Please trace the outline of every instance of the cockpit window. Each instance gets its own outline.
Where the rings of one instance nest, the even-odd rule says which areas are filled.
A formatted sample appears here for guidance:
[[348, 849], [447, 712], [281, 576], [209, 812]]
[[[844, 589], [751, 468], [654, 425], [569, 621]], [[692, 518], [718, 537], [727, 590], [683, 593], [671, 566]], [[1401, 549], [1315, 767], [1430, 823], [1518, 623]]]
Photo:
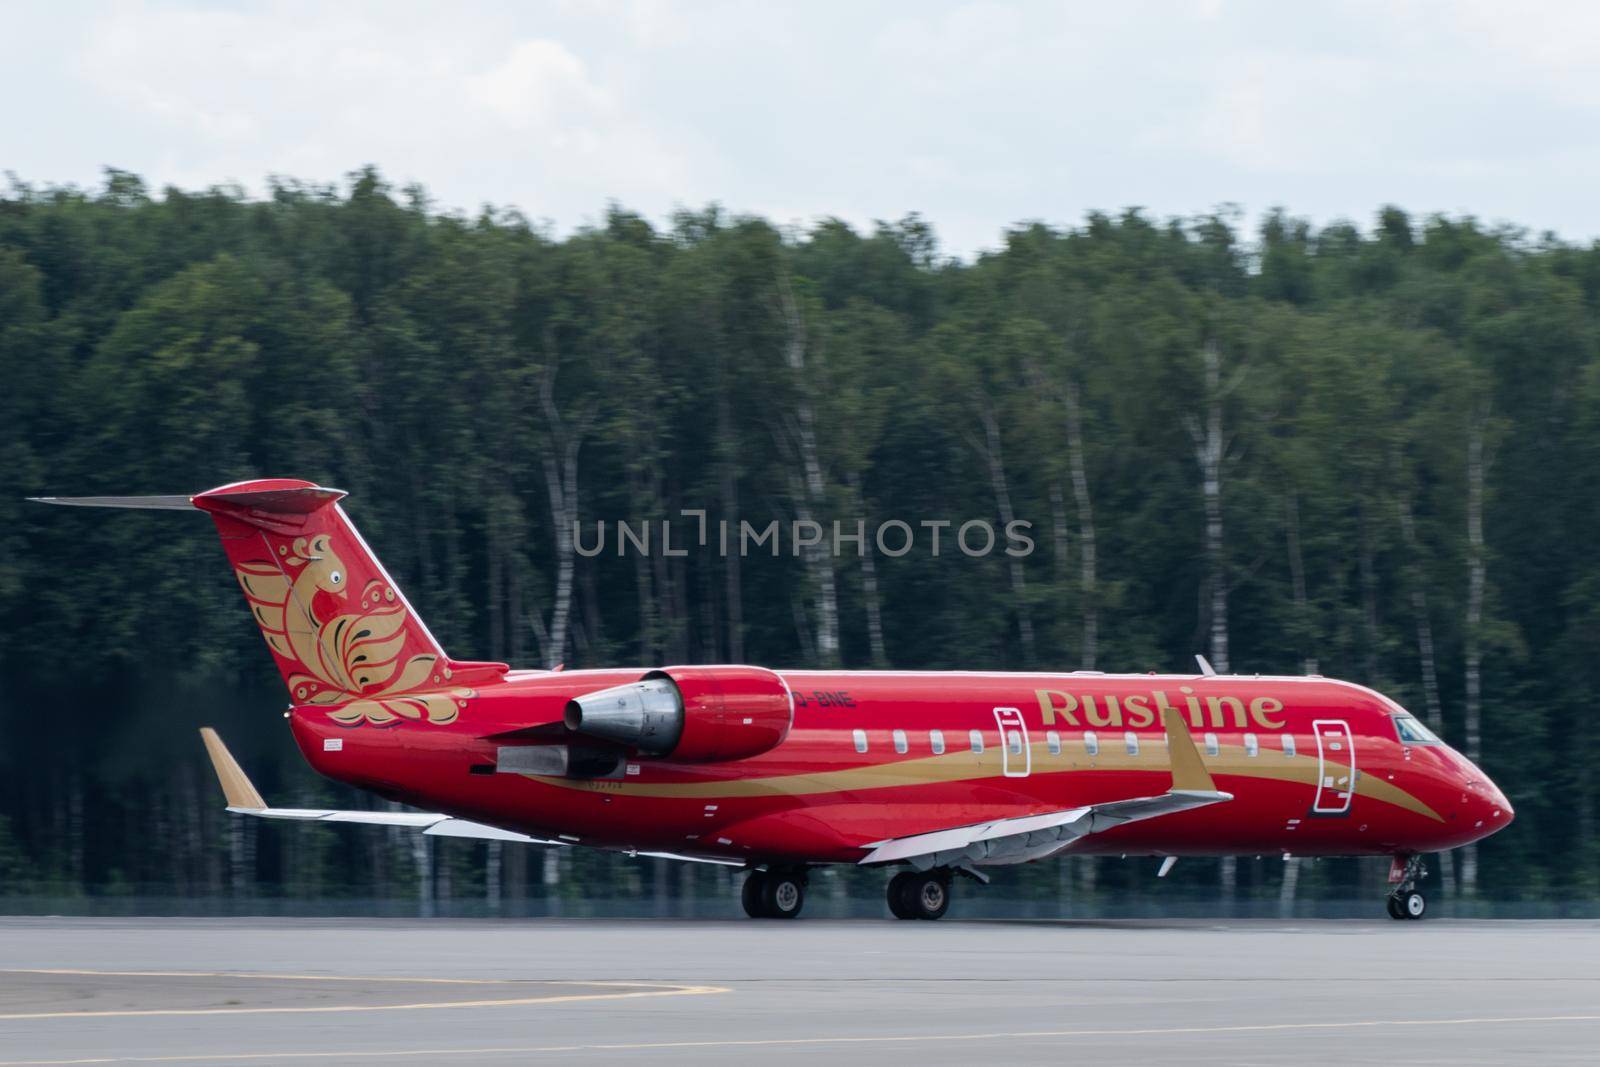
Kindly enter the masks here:
[[1401, 714], [1392, 717], [1400, 741], [1405, 744], [1424, 745], [1442, 743], [1440, 739], [1411, 714]]

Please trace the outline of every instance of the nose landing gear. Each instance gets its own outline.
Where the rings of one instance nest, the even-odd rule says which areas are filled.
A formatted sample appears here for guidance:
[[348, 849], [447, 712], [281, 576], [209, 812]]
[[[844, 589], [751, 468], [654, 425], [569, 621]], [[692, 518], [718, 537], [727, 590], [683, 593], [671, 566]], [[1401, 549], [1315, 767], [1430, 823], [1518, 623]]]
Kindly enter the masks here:
[[[1420, 920], [1425, 916], [1427, 909], [1427, 899], [1417, 887], [1417, 883], [1426, 875], [1427, 869], [1420, 855], [1414, 854], [1406, 858], [1397, 879], [1391, 876], [1395, 884], [1387, 899], [1386, 906], [1390, 917], [1397, 920]], [[1400, 868], [1400, 857], [1395, 857], [1395, 866]]]

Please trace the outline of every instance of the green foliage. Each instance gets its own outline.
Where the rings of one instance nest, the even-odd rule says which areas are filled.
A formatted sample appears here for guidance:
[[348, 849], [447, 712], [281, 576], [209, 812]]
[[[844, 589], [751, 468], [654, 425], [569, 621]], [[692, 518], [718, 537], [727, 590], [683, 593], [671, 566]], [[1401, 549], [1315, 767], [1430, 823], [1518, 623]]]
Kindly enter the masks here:
[[[1370, 233], [1273, 214], [1250, 236], [1226, 212], [1192, 221], [1092, 214], [1076, 229], [1023, 226], [972, 265], [941, 260], [930, 224], [914, 215], [863, 234], [834, 219], [797, 234], [712, 208], [679, 214], [664, 231], [616, 206], [595, 226], [558, 241], [512, 212], [438, 215], [418, 188], [396, 192], [370, 168], [339, 190], [280, 181], [264, 202], [228, 189], [152, 194], [136, 176], [111, 171], [99, 192], [14, 185], [0, 199], [0, 578], [0, 879], [85, 888], [166, 883], [196, 893], [256, 881], [306, 895], [386, 884], [417, 892], [412, 855], [401, 843], [261, 830], [242, 854], [215, 809], [191, 730], [205, 720], [223, 727], [268, 787], [329, 803], [361, 802], [310, 778], [272, 723], [279, 692], [208, 531], [174, 516], [47, 514], [20, 501], [29, 493], [182, 492], [251, 476], [301, 476], [351, 489], [350, 512], [455, 655], [574, 664], [741, 659], [781, 667], [810, 659], [825, 606], [819, 573], [793, 554], [636, 559], [615, 554], [614, 527], [705, 508], [710, 530], [811, 514], [827, 528], [888, 520], [1000, 520], [1001, 486], [1038, 547], [1015, 573], [1002, 557], [926, 551], [831, 561], [844, 666], [1076, 668], [1091, 613], [1098, 616], [1097, 668], [1181, 669], [1209, 633], [1203, 501], [1191, 427], [1205, 415], [1204, 346], [1221, 352], [1223, 571], [1234, 670], [1297, 673], [1308, 661], [1426, 708], [1420, 622], [1432, 633], [1443, 732], [1461, 734], [1467, 637], [1467, 435], [1476, 418], [1487, 442], [1487, 611], [1475, 635], [1484, 652], [1485, 765], [1517, 803], [1519, 822], [1484, 847], [1484, 891], [1566, 893], [1600, 886], [1600, 731], [1589, 707], [1600, 680], [1600, 250], [1382, 208]], [[550, 493], [565, 455], [574, 455], [577, 516], [612, 528], [612, 551], [575, 562], [567, 634], [552, 648], [562, 542]], [[1091, 587], [1066, 424], [1075, 402], [1099, 564]], [[483, 890], [482, 851], [451, 845], [433, 861], [458, 891]], [[621, 878], [605, 856], [574, 860], [594, 878]]]

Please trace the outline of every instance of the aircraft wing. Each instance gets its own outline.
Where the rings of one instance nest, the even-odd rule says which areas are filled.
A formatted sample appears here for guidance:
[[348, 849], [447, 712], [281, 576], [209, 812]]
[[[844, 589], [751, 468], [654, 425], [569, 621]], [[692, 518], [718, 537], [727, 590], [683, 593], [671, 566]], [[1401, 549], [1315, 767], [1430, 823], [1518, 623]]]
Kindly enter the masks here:
[[542, 839], [438, 813], [321, 809], [275, 808], [266, 803], [213, 729], [206, 727], [200, 733], [225, 795], [228, 811], [235, 814], [266, 818], [334, 823], [360, 823], [419, 829], [426, 835], [507, 841], [558, 846], [562, 842]]
[[1164, 794], [1106, 802], [1039, 814], [989, 821], [876, 842], [858, 864], [867, 865], [907, 862], [918, 870], [959, 864], [1010, 865], [1045, 858], [1068, 849], [1078, 838], [1125, 823], [1148, 819], [1231, 800], [1233, 795], [1216, 789], [1178, 712], [1168, 708], [1164, 713], [1172, 775], [1172, 788]]
[[[213, 729], [206, 727], [200, 733], [223, 790], [229, 813], [263, 818], [332, 823], [357, 823], [417, 829], [426, 835], [501, 841], [553, 846], [567, 846], [571, 842], [539, 838], [439, 813], [325, 809], [274, 808], [268, 805]], [[643, 852], [627, 850], [628, 855], [736, 867], [744, 866], [743, 861], [671, 852]]]

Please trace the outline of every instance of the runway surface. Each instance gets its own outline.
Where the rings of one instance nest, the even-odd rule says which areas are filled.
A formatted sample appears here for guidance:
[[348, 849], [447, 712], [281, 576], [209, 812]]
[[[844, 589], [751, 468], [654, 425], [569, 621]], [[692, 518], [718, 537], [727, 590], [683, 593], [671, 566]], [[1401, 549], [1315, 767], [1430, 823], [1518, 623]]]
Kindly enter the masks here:
[[333, 1064], [524, 1062], [735, 1063], [816, 1060], [967, 1064], [980, 1062], [1273, 1063], [1593, 1063], [1600, 1040], [1600, 922], [1003, 922], [562, 920], [478, 921], [227, 919], [0, 919], [0, 1067], [26, 1063]]

